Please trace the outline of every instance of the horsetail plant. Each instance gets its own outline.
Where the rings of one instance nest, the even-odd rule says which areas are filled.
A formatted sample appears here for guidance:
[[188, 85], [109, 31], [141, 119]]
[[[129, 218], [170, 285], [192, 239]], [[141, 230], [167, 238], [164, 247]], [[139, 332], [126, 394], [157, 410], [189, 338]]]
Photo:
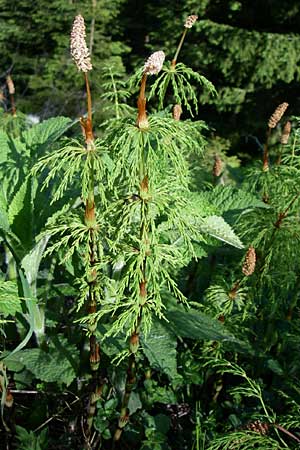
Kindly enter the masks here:
[[192, 16], [188, 16], [185, 22], [184, 27], [185, 28], [183, 32], [175, 54], [170, 66], [175, 68], [177, 61], [178, 56], [182, 46], [187, 33], [188, 29], [192, 28], [192, 27], [196, 21], [197, 21], [198, 17], [197, 15], [190, 15]]
[[[88, 71], [92, 70], [92, 65], [90, 59], [89, 52], [85, 40], [86, 34], [84, 20], [82, 16], [78, 15], [75, 19], [73, 25], [70, 44], [71, 54], [77, 66], [78, 70], [83, 72], [85, 78], [87, 98], [87, 118], [81, 118], [80, 122], [82, 127], [86, 145], [87, 160], [90, 154], [90, 160], [88, 169], [87, 190], [87, 197], [85, 200], [85, 214], [84, 218], [85, 224], [88, 228], [89, 266], [89, 270], [87, 275], [88, 295], [88, 313], [95, 313], [97, 308], [98, 291], [97, 286], [97, 269], [96, 265], [99, 257], [97, 248], [98, 230], [98, 226], [96, 216], [96, 208], [94, 194], [95, 187], [94, 182], [94, 154], [96, 150], [93, 132], [92, 121], [92, 101], [88, 76]], [[96, 341], [95, 331], [97, 324], [91, 321], [88, 326], [90, 337], [90, 364], [92, 370], [97, 370], [99, 366], [100, 360], [99, 345]]]
[[[196, 256], [193, 245], [194, 240], [200, 241], [204, 239], [200, 230], [200, 224], [205, 211], [197, 212], [190, 200], [191, 193], [189, 189], [190, 177], [188, 155], [203, 144], [202, 130], [205, 126], [200, 122], [180, 122], [178, 112], [172, 117], [162, 117], [158, 114], [147, 115], [146, 85], [148, 76], [158, 74], [162, 67], [164, 59], [164, 52], [159, 51], [151, 55], [145, 64], [141, 75], [140, 90], [137, 103], [138, 109], [135, 124], [132, 118], [119, 119], [110, 126], [108, 139], [114, 161], [114, 170], [111, 175], [115, 183], [116, 197], [107, 208], [108, 221], [114, 224], [114, 230], [110, 238], [109, 246], [115, 259], [114, 267], [121, 266], [116, 284], [116, 291], [113, 298], [108, 298], [94, 315], [97, 322], [105, 315], [109, 321], [109, 326], [104, 339], [114, 336], [126, 335], [128, 339], [128, 349], [120, 353], [119, 360], [128, 357], [127, 374], [118, 425], [113, 438], [114, 446], [118, 442], [129, 419], [129, 400], [138, 378], [138, 366], [142, 356], [140, 345], [151, 332], [152, 325], [158, 320], [165, 318], [164, 312], [176, 299], [184, 302], [185, 298], [173, 278], [174, 273], [191, 259]], [[87, 317], [80, 321], [87, 322]]]
[[191, 115], [193, 118], [193, 108], [197, 115], [198, 109], [198, 101], [194, 86], [189, 82], [192, 80], [201, 86], [204, 86], [211, 94], [216, 94], [216, 91], [212, 83], [203, 76], [189, 68], [182, 63], [178, 63], [177, 60], [188, 30], [192, 27], [198, 18], [198, 15], [192, 15], [187, 17], [184, 26], [184, 30], [172, 61], [167, 63], [167, 65], [163, 67], [162, 73], [153, 84], [149, 95], [149, 99], [157, 95], [159, 102], [159, 108], [163, 107], [169, 85], [171, 84], [174, 99], [177, 104], [183, 104]]
[[[80, 119], [84, 143], [74, 139], [67, 139], [65, 145], [52, 153], [41, 158], [34, 168], [34, 173], [38, 174], [47, 169], [46, 175], [43, 183], [44, 188], [55, 182], [55, 178], [63, 176], [54, 193], [52, 203], [60, 199], [80, 175], [81, 183], [81, 197], [85, 209], [84, 218], [75, 206], [82, 202], [75, 199], [72, 204], [67, 204], [48, 221], [47, 231], [55, 240], [49, 247], [46, 253], [63, 252], [62, 262], [67, 263], [76, 253], [81, 260], [83, 268], [83, 276], [80, 280], [80, 292], [77, 309], [79, 311], [84, 307], [87, 312], [87, 333], [89, 337], [90, 351], [89, 357], [91, 370], [97, 384], [97, 373], [100, 362], [100, 347], [96, 337], [96, 313], [103, 291], [104, 276], [101, 272], [106, 263], [103, 256], [103, 240], [100, 232], [103, 221], [96, 206], [95, 191], [97, 182], [97, 193], [102, 204], [105, 204], [105, 193], [103, 179], [107, 163], [109, 159], [106, 153], [106, 149], [102, 142], [94, 137], [92, 119], [92, 100], [89, 82], [88, 73], [92, 68], [89, 53], [85, 40], [85, 26], [83, 17], [79, 15], [74, 20], [71, 35], [71, 54], [78, 68], [84, 75], [87, 98], [87, 116]], [[87, 418], [87, 427], [85, 432], [87, 448], [91, 448], [89, 442], [95, 408], [95, 403], [98, 397], [94, 391], [90, 396], [89, 408]]]
[[289, 105], [286, 101], [277, 107], [274, 112], [270, 117], [268, 123], [268, 127], [266, 140], [264, 148], [263, 161], [263, 171], [268, 171], [269, 169], [269, 150], [268, 145], [269, 147], [269, 141], [272, 129], [274, 129], [277, 125], [286, 111]]

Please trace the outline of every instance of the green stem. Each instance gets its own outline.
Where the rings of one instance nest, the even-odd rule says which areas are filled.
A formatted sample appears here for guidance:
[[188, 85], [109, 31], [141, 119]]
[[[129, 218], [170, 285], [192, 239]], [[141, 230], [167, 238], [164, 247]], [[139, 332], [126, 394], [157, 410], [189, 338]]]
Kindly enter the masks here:
[[295, 135], [294, 138], [292, 148], [292, 163], [293, 161], [293, 160], [295, 156], [295, 150], [296, 142], [297, 140]]
[[86, 86], [87, 98], [87, 108], [88, 118], [92, 124], [92, 103], [90, 87], [88, 77], [87, 72], [84, 73]]
[[187, 33], [187, 28], [185, 28], [183, 32], [179, 43], [173, 59], [171, 63], [171, 67], [174, 68], [175, 68], [177, 62], [178, 56], [183, 44], [185, 37]]
[[111, 68], [109, 68], [110, 75], [112, 83], [114, 96], [115, 110], [117, 120], [118, 119], [120, 119], [119, 106], [118, 97], [118, 93], [114, 77]]

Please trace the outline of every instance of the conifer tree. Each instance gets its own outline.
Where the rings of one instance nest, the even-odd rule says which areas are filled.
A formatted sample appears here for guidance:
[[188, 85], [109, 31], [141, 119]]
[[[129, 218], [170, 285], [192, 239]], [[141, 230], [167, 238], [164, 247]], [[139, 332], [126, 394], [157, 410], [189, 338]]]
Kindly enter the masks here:
[[[279, 1], [272, 1], [272, 8], [267, 2], [251, 1], [205, 0], [201, 2], [194, 0], [176, 3], [170, 0], [165, 2], [147, 2], [143, 28], [138, 30], [131, 25], [135, 38], [130, 43], [134, 52], [141, 52], [135, 41], [144, 42], [145, 48], [154, 49], [162, 42], [161, 30], [164, 30], [163, 41], [167, 56], [175, 46], [178, 37], [174, 31], [185, 16], [192, 13], [200, 16], [189, 36], [189, 43], [182, 48], [181, 61], [212, 81], [218, 92], [218, 97], [213, 97], [206, 93], [197, 92], [202, 108], [200, 115], [222, 134], [240, 139], [237, 135], [258, 135], [263, 141], [264, 133], [264, 117], [278, 104], [286, 99], [291, 105], [292, 112], [297, 110], [298, 104], [294, 94], [300, 77], [299, 62], [300, 57], [299, 18], [299, 4], [293, 0], [283, 3]], [[126, 6], [125, 13], [135, 14], [130, 1]], [[250, 138], [251, 146], [256, 147], [255, 140]], [[138, 31], [140, 38], [135, 39]]]
[[0, 83], [5, 84], [5, 75], [12, 73], [18, 92], [18, 104], [20, 109], [28, 113], [37, 113], [44, 118], [58, 114], [74, 114], [74, 106], [76, 106], [75, 114], [84, 112], [82, 108], [84, 92], [84, 87], [80, 74], [74, 77], [72, 62], [68, 50], [68, 37], [74, 16], [79, 12], [84, 15], [89, 26], [88, 45], [95, 61], [95, 75], [91, 81], [100, 91], [100, 73], [98, 69], [105, 63], [114, 61], [122, 70], [122, 64], [118, 55], [122, 54], [126, 48], [117, 35], [118, 27], [115, 21], [124, 0], [109, 1], [105, 0], [64, 2], [60, 0], [49, 2], [41, 0], [31, 3], [26, 1], [12, 2], [1, 0], [0, 5], [0, 42], [2, 50], [1, 65], [2, 69]]

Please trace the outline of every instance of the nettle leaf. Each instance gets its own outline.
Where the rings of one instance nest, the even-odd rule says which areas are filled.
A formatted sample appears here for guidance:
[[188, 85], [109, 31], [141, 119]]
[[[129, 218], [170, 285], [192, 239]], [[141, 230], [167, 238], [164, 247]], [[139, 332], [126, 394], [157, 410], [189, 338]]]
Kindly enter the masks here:
[[231, 227], [222, 217], [213, 215], [203, 219], [199, 226], [200, 226], [200, 231], [209, 235], [228, 244], [240, 249], [244, 248], [242, 243]]
[[176, 353], [177, 340], [174, 334], [167, 329], [165, 325], [155, 319], [150, 332], [145, 339], [145, 337], [142, 338], [142, 346], [145, 354], [152, 368], [164, 372], [171, 379], [178, 379]]
[[18, 312], [22, 312], [21, 301], [18, 295], [18, 288], [16, 283], [12, 281], [4, 281], [0, 280], [0, 314], [7, 315], [14, 315]]
[[241, 344], [241, 342], [237, 339], [217, 320], [195, 309], [187, 309], [182, 306], [177, 306], [176, 308], [166, 311], [165, 315], [169, 322], [167, 325], [173, 332], [176, 336], [199, 340], [205, 339], [203, 340], [227, 341]]
[[14, 196], [9, 206], [8, 213], [9, 223], [12, 224], [14, 220], [14, 219], [20, 212], [23, 208], [25, 204], [25, 198], [28, 190], [29, 180], [30, 179], [26, 179], [22, 184], [19, 189]]
[[0, 133], [0, 164], [7, 161], [7, 157], [10, 151], [9, 142], [9, 138], [6, 132], [5, 132], [1, 130]]
[[204, 193], [210, 203], [214, 205], [217, 209], [218, 213], [222, 214], [224, 212], [231, 210], [240, 210], [258, 208], [269, 208], [271, 207], [259, 199], [253, 194], [247, 191], [230, 186], [226, 186], [218, 185], [211, 191]]
[[27, 349], [20, 352], [19, 360], [36, 378], [46, 382], [56, 382], [65, 384], [69, 386], [76, 376], [76, 373], [73, 361], [75, 358], [79, 358], [79, 353], [76, 347], [72, 345], [63, 343], [65, 340], [60, 339], [60, 347], [51, 347], [48, 353], [38, 348], [32, 349]]
[[29, 177], [27, 177], [23, 182], [15, 194], [9, 206], [8, 212], [9, 222], [11, 225], [12, 230], [18, 237], [22, 243], [23, 247], [27, 249], [31, 248], [32, 244], [34, 223], [33, 222], [33, 218], [34, 200], [36, 195], [37, 185], [37, 180]]
[[5, 210], [0, 206], [0, 232], [1, 230], [7, 233], [9, 231], [10, 227], [10, 226], [7, 214]]
[[22, 139], [25, 143], [27, 147], [31, 148], [36, 145], [41, 145], [48, 144], [56, 140], [63, 135], [63, 134], [73, 123], [71, 119], [63, 116], [58, 116], [46, 120], [40, 123], [35, 125], [27, 130], [22, 134]]

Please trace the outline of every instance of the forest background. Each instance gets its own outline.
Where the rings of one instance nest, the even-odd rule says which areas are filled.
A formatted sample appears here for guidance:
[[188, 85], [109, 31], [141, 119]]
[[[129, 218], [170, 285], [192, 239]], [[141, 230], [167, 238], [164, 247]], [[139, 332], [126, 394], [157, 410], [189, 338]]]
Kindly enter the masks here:
[[74, 110], [79, 113], [82, 107], [82, 83], [80, 74], [74, 76], [68, 48], [68, 32], [73, 17], [79, 9], [86, 19], [86, 23], [92, 25], [92, 53], [95, 69], [92, 74], [92, 83], [95, 96], [95, 112], [101, 117], [105, 116], [103, 103], [99, 100], [103, 91], [101, 87], [101, 70], [106, 64], [117, 63], [120, 74], [130, 73], [145, 56], [161, 47], [169, 56], [175, 47], [182, 18], [191, 13], [197, 13], [199, 18], [189, 37], [189, 41], [182, 49], [181, 58], [183, 62], [208, 78], [215, 86], [218, 92], [217, 98], [201, 93], [199, 117], [207, 122], [216, 135], [229, 140], [222, 143], [240, 153], [257, 153], [259, 149], [256, 139], [264, 140], [265, 122], [274, 107], [283, 101], [290, 102], [291, 114], [299, 110], [299, 99], [296, 95], [300, 74], [299, 6], [296, 1], [288, 0], [283, 3], [275, 0], [257, 1], [170, 1], [126, 1], [122, 0], [83, 2], [55, 0], [51, 3], [40, 0], [32, 4], [23, 0], [10, 2], [2, 0], [0, 16], [1, 29], [0, 40], [2, 51], [2, 88], [5, 88], [5, 75], [12, 73], [17, 91], [17, 99], [20, 110], [36, 114], [42, 119], [59, 114], [74, 116]]

